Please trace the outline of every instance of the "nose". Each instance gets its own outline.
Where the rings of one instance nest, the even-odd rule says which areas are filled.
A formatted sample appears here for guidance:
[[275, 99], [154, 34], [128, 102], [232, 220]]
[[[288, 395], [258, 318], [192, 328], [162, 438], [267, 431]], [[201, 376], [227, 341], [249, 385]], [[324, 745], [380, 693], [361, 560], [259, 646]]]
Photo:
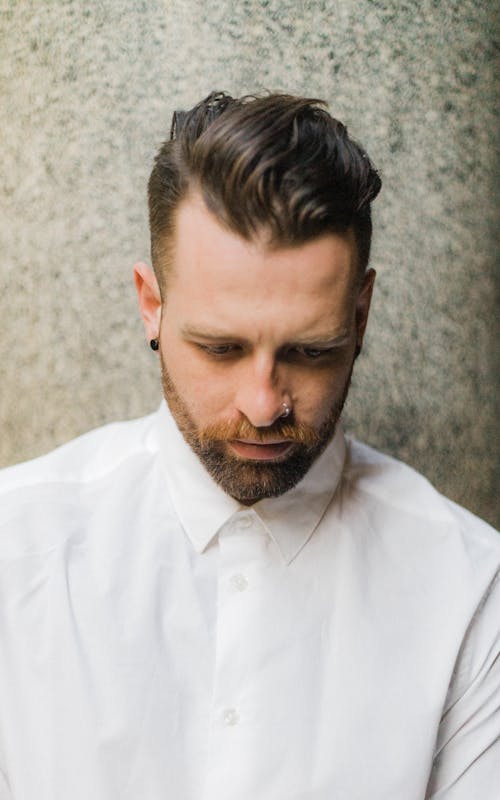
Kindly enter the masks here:
[[283, 413], [285, 408], [284, 403], [291, 409], [291, 399], [279, 377], [277, 368], [273, 358], [269, 357], [256, 357], [248, 366], [248, 370], [241, 376], [236, 397], [236, 407], [248, 420], [255, 427], [270, 427]]

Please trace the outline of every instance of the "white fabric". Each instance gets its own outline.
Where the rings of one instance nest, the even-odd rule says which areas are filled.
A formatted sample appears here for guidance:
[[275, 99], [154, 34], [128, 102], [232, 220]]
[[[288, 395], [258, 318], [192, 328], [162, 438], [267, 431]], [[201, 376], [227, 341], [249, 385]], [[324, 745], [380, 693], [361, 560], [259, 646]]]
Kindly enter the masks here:
[[500, 586], [494, 582], [500, 560], [500, 538], [488, 526], [440, 496], [422, 477], [403, 465], [344, 437], [341, 430], [299, 486], [285, 495], [244, 509], [216, 486], [181, 437], [164, 403], [158, 412], [141, 420], [105, 426], [38, 460], [4, 470], [0, 482], [0, 799], [6, 800], [398, 800], [498, 798], [500, 782], [499, 658]]

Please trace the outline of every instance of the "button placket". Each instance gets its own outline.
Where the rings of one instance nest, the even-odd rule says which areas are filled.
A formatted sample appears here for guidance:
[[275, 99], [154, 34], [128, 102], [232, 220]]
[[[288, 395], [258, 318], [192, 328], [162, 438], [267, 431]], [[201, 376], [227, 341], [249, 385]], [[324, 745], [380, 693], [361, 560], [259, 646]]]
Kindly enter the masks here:
[[232, 575], [230, 579], [230, 584], [232, 588], [237, 592], [244, 592], [248, 588], [249, 582], [247, 577], [242, 573], [237, 573]]
[[219, 556], [217, 635], [212, 712], [211, 738], [207, 769], [207, 791], [211, 797], [220, 796], [225, 787], [228, 758], [237, 773], [244, 774], [247, 767], [249, 743], [253, 740], [259, 727], [259, 709], [255, 701], [254, 676], [258, 675], [259, 634], [263, 613], [260, 587], [269, 562], [268, 534], [253, 511], [244, 510], [233, 515], [219, 533]]
[[235, 523], [235, 527], [239, 530], [245, 531], [251, 528], [253, 524], [253, 517], [247, 513], [236, 518]]
[[230, 707], [225, 709], [222, 714], [222, 719], [225, 725], [229, 727], [232, 727], [238, 724], [240, 718], [238, 712], [235, 708]]
[[225, 797], [228, 760], [236, 774], [244, 775], [248, 767], [248, 752], [260, 728], [261, 709], [256, 701], [256, 681], [261, 649], [260, 631], [265, 610], [262, 606], [262, 584], [266, 577], [272, 560], [268, 534], [255, 512], [241, 509], [228, 520], [219, 534], [219, 555], [217, 635], [213, 696], [211, 737], [207, 768], [207, 797]]

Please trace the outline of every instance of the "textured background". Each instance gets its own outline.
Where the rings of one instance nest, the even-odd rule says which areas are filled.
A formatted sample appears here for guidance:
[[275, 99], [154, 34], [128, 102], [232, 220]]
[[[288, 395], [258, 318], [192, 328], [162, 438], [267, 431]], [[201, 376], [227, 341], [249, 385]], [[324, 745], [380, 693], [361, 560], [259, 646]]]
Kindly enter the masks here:
[[146, 0], [0, 0], [1, 162], [0, 213], [1, 266], [0, 281], [0, 464], [29, 458], [105, 421], [139, 415], [155, 408], [161, 397], [155, 359], [144, 342], [131, 284], [131, 267], [136, 258], [148, 258], [145, 186], [155, 150], [167, 134], [172, 110], [190, 106], [215, 87], [238, 95], [265, 88], [322, 97], [363, 143], [381, 170], [385, 187], [375, 206], [376, 235], [372, 262], [379, 272], [366, 350], [360, 360], [347, 412], [349, 427], [361, 438], [415, 465], [448, 495], [498, 525], [499, 517], [495, 504], [496, 468], [495, 345], [494, 265], [496, 213], [494, 191], [495, 90], [493, 76], [495, 49], [493, 2], [376, 1], [226, 0]]

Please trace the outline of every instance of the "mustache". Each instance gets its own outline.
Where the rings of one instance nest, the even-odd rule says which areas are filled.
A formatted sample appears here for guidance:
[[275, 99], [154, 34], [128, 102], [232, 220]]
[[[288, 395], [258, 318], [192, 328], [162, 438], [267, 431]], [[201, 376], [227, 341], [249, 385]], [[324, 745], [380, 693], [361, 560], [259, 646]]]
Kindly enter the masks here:
[[246, 419], [226, 421], [210, 425], [199, 432], [199, 438], [202, 443], [207, 443], [211, 441], [251, 440], [260, 444], [265, 444], [270, 441], [285, 440], [309, 446], [317, 445], [320, 440], [320, 435], [315, 429], [302, 423], [289, 423], [276, 421], [273, 425], [265, 428], [256, 428]]

